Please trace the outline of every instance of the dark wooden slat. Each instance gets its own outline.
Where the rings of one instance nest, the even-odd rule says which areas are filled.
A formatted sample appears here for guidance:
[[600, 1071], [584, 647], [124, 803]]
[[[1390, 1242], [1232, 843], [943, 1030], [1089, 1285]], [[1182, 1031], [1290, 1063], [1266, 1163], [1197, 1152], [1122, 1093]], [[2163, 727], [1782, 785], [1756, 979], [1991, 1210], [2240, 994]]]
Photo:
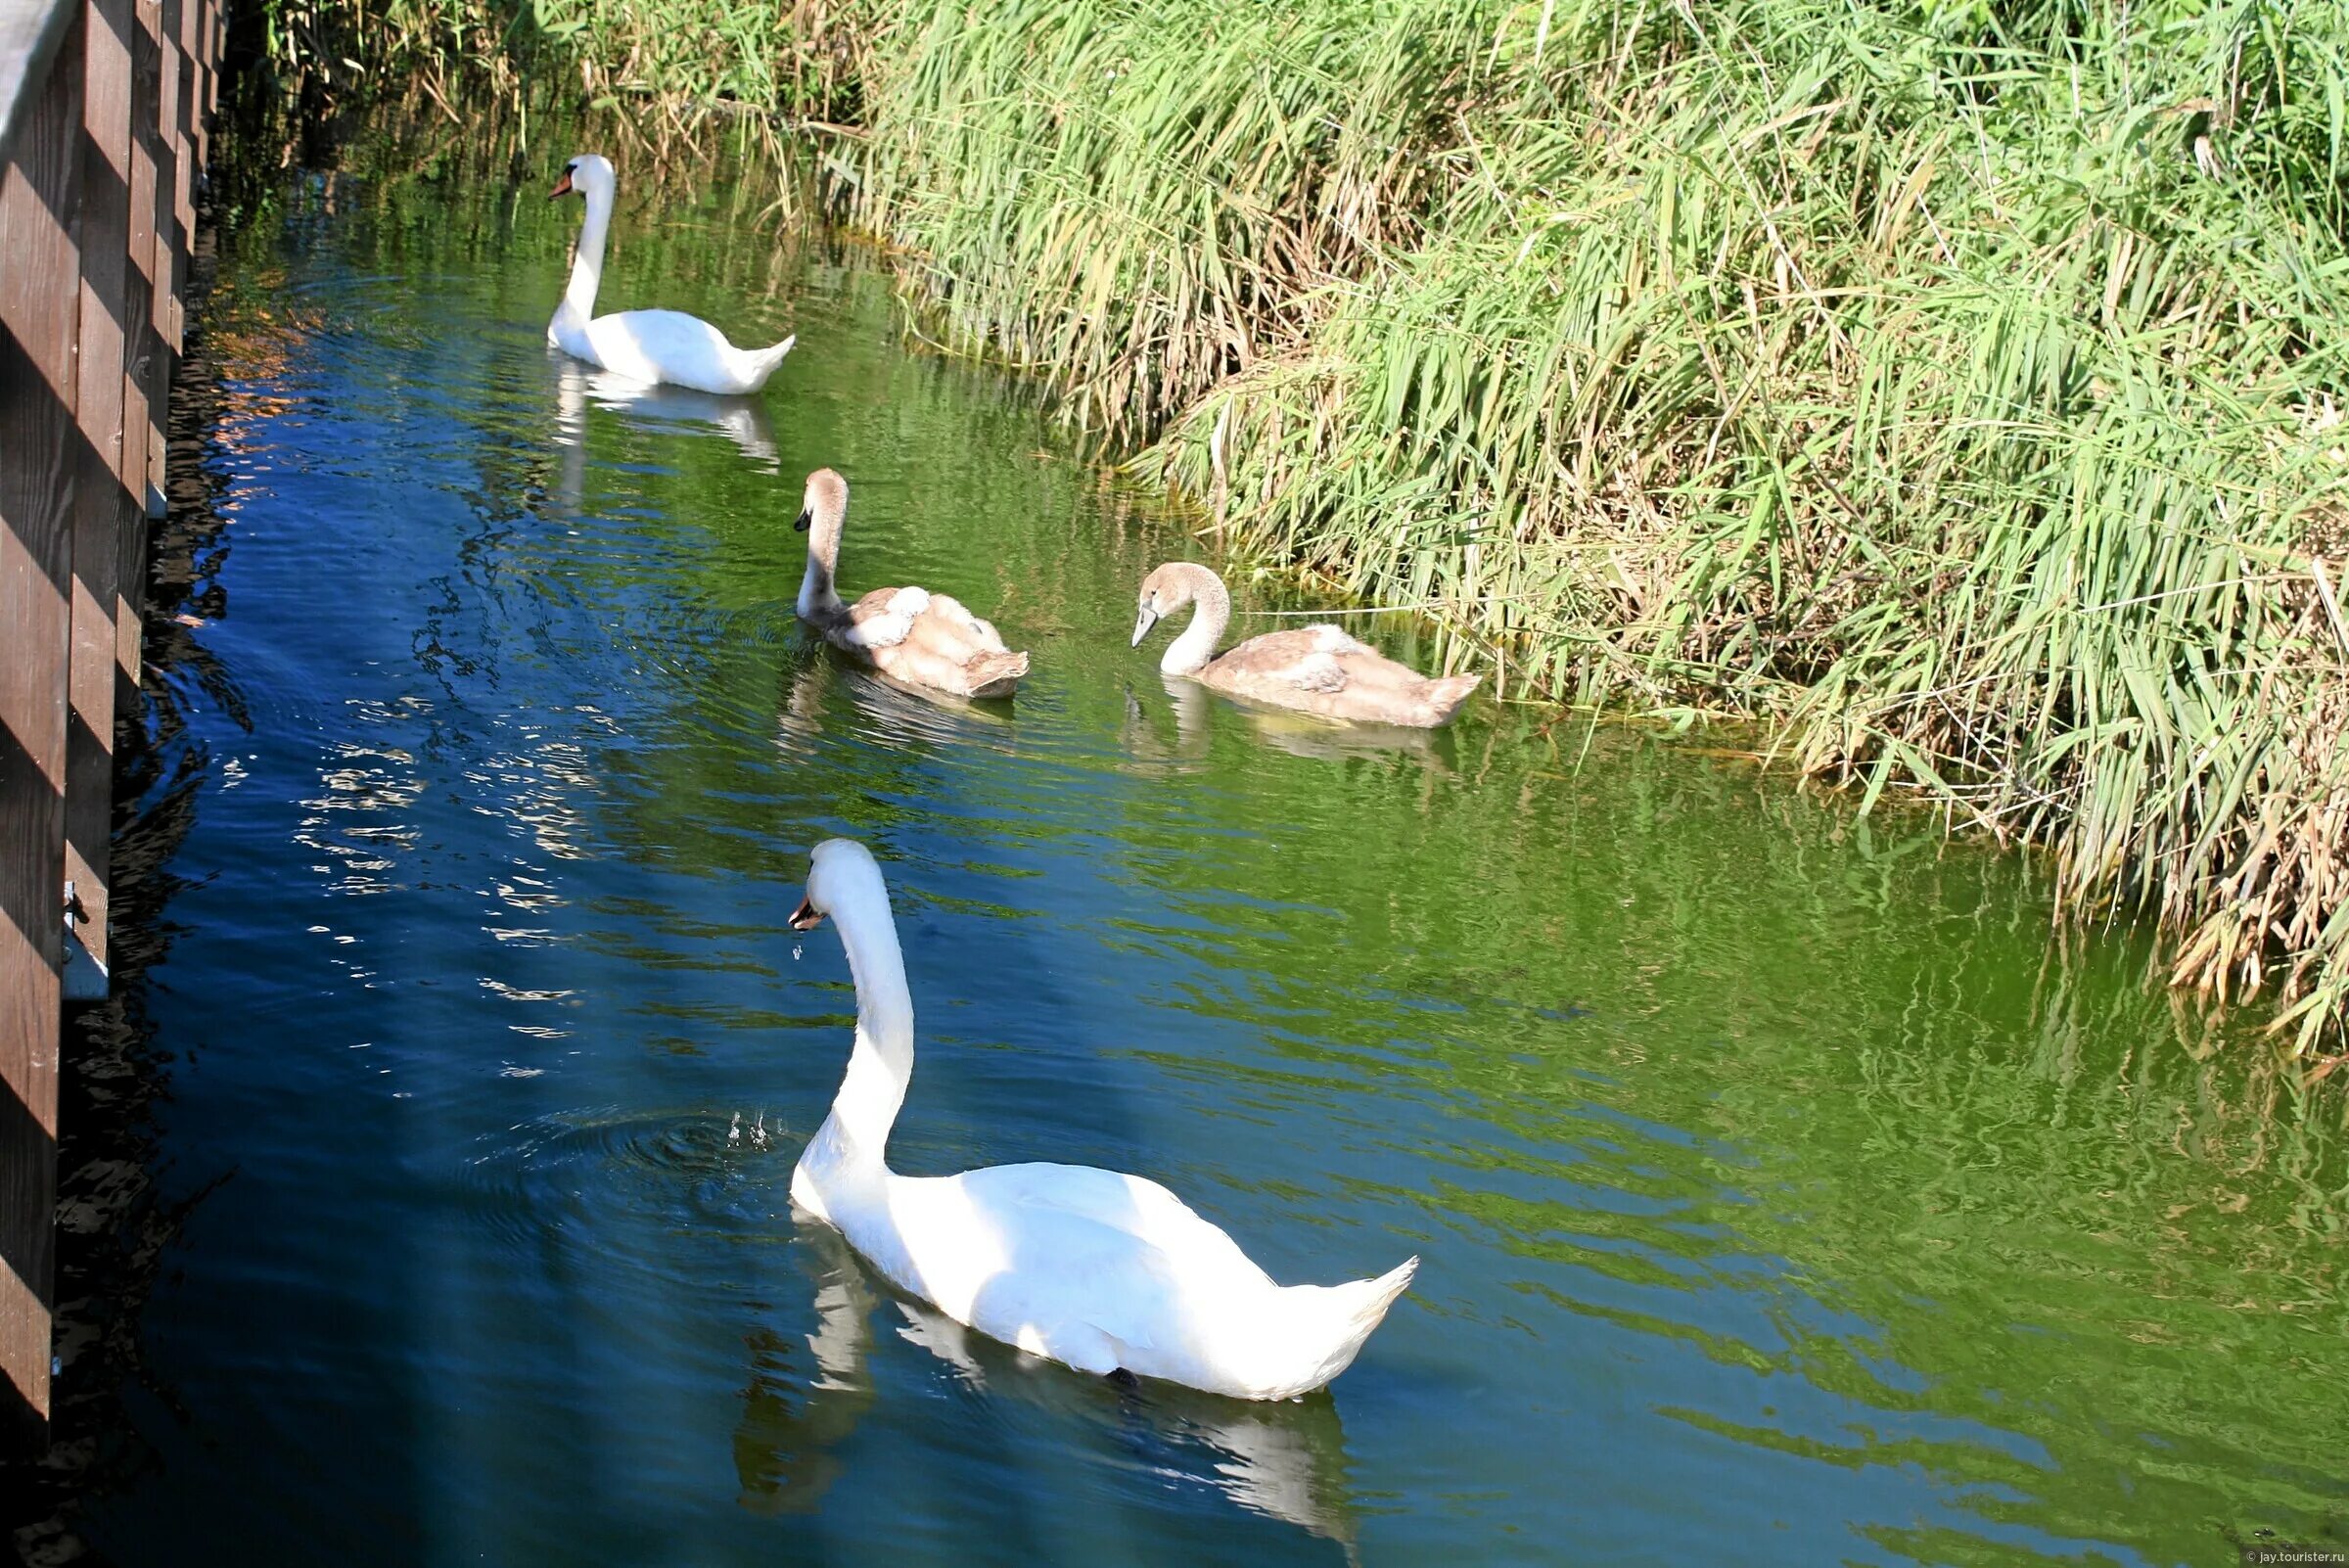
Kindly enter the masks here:
[[105, 994], [108, 952], [119, 537], [144, 502], [123, 486], [125, 327], [130, 221], [131, 0], [86, 0], [83, 27], [83, 93], [78, 245], [80, 255], [75, 414], [82, 438], [83, 472], [77, 477], [73, 526], [69, 694], [67, 768], [67, 875], [81, 913], [69, 944], [64, 985], [68, 998], [91, 999]]
[[181, 142], [181, 85], [183, 76], [178, 27], [182, 0], [159, 0], [158, 23], [160, 88], [157, 124], [159, 168], [163, 182], [158, 203], [158, 256], [161, 269], [155, 302], [155, 325], [172, 360], [166, 370], [166, 385], [182, 346], [176, 296], [180, 286], [176, 259], [187, 251], [179, 232], [179, 188], [187, 173]]
[[138, 0], [139, 32], [134, 38], [134, 90], [143, 94], [138, 136], [145, 150], [150, 195], [141, 218], [134, 215], [133, 245], [144, 231], [148, 248], [142, 252], [152, 288], [142, 364], [148, 405], [147, 499], [150, 519], [161, 515], [165, 483], [167, 394], [178, 347], [172, 317], [173, 291], [177, 287], [172, 245], [176, 149], [170, 129], [175, 112], [177, 73], [172, 36], [167, 28], [163, 0]]
[[198, 102], [199, 153], [198, 168], [202, 171], [209, 166], [209, 131], [217, 111], [219, 87], [220, 54], [224, 20], [218, 0], [199, 0], [200, 32], [198, 57], [204, 88]]
[[155, 147], [159, 137], [161, 0], [132, 0], [130, 32], [130, 171], [123, 319], [125, 350], [120, 482], [142, 504], [117, 540], [116, 677], [117, 707], [130, 702], [143, 674], [142, 623], [148, 515], [161, 503], [167, 350], [154, 328], [158, 273], [167, 281], [168, 271], [159, 265], [157, 222], [160, 185]]
[[45, 1428], [49, 1405], [57, 1099], [70, 582], [74, 486], [84, 463], [74, 406], [79, 268], [74, 226], [80, 182], [81, 24], [77, 19], [57, 55], [37, 104], [25, 117], [0, 180], [0, 425], [8, 431], [7, 460], [0, 463], [0, 623], [12, 645], [0, 665], [0, 1359], [15, 1393], [10, 1412], [19, 1425]]
[[185, 354], [184, 290], [195, 226], [194, 178], [198, 166], [196, 151], [201, 87], [194, 56], [197, 21], [204, 0], [165, 0], [164, 16], [176, 56], [168, 57], [176, 67], [176, 88], [170, 104], [175, 151], [173, 262], [170, 340], [176, 354]]

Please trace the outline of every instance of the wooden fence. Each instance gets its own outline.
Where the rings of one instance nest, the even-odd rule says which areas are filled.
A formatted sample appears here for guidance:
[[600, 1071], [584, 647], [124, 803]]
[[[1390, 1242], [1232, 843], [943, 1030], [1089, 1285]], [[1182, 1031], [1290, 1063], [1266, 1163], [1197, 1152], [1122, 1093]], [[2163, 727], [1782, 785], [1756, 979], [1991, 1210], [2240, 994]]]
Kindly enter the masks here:
[[104, 993], [108, 959], [109, 848], [115, 712], [134, 699], [141, 667], [139, 611], [148, 520], [162, 509], [165, 399], [183, 342], [182, 299], [224, 23], [221, 0], [0, 0], [0, 1360], [15, 1395], [0, 1417], [16, 1442], [45, 1441], [50, 1403], [58, 1086], [64, 1002]]

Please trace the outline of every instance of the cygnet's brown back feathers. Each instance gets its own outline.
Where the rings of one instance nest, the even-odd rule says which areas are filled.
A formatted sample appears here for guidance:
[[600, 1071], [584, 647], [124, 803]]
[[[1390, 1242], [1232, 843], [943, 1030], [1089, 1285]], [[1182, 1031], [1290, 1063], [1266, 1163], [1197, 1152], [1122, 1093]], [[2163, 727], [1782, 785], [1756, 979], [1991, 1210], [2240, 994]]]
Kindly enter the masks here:
[[1266, 633], [1209, 657], [1230, 617], [1229, 593], [1212, 570], [1191, 562], [1169, 562], [1151, 571], [1141, 586], [1135, 639], [1138, 644], [1162, 620], [1188, 605], [1195, 606], [1192, 623], [1171, 644], [1160, 668], [1169, 674], [1187, 674], [1209, 687], [1260, 703], [1352, 721], [1433, 728], [1450, 720], [1482, 680], [1477, 675], [1427, 678], [1328, 624]]
[[847, 483], [829, 468], [808, 477], [804, 515], [809, 530], [808, 564], [798, 612], [832, 644], [896, 679], [964, 697], [991, 698], [1010, 695], [1029, 669], [1028, 654], [1009, 650], [993, 626], [949, 596], [911, 586], [871, 590], [852, 604], [840, 603], [833, 579], [847, 506]]

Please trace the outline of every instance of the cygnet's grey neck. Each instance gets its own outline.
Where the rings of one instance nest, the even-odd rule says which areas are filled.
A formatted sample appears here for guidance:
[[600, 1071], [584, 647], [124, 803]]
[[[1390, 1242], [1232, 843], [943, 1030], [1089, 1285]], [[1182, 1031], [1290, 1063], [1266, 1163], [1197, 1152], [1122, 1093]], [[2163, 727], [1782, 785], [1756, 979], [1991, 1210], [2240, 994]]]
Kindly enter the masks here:
[[841, 527], [841, 520], [818, 510], [808, 531], [807, 559], [797, 600], [797, 612], [805, 620], [838, 613], [844, 607], [836, 588], [835, 576]]
[[1218, 576], [1204, 569], [1195, 568], [1182, 576], [1191, 589], [1195, 609], [1190, 623], [1169, 646], [1159, 666], [1163, 672], [1177, 675], [1194, 673], [1211, 662], [1231, 616], [1231, 603], [1227, 589]]

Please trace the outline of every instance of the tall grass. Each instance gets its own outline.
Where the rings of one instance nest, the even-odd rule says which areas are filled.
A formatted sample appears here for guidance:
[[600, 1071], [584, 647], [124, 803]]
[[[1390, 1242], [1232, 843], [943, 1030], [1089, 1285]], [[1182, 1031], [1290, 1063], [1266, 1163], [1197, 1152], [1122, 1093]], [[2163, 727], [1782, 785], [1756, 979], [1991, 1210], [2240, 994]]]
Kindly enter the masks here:
[[857, 167], [853, 214], [918, 257], [908, 274], [957, 341], [1055, 378], [1080, 420], [1115, 443], [1136, 442], [1225, 379], [1302, 342], [1313, 317], [1308, 291], [1331, 278], [1356, 275], [1382, 252], [1415, 245], [1446, 181], [1421, 151], [1459, 99], [1476, 91], [1488, 37], [1474, 9], [1398, 0], [1268, 4], [1261, 0], [1014, 0], [975, 8], [961, 0], [913, 0], [898, 9], [868, 68], [871, 114]]
[[601, 103], [634, 100], [748, 108], [816, 124], [857, 117], [856, 57], [875, 8], [853, 0], [265, 0], [243, 18], [253, 64], [315, 116], [353, 96], [422, 90], [452, 122], [463, 119], [451, 99], [484, 95], [519, 107], [539, 100], [546, 81], [575, 86], [584, 100]]
[[2349, 629], [2337, 601], [2348, 539], [2349, 7], [2303, 0], [854, 0], [756, 13], [731, 0], [536, 0], [507, 30], [568, 63], [587, 89], [744, 100], [812, 121], [837, 208], [901, 251], [917, 319], [951, 345], [1048, 376], [1077, 423], [1211, 508], [1215, 529], [1362, 598], [1426, 608], [1451, 632], [1450, 659], [1494, 664], [1513, 690], [1763, 720], [1781, 753], [1811, 772], [1936, 803], [1955, 824], [2052, 850], [2075, 913], [2153, 912], [2173, 927], [2180, 983], [2272, 998], [2303, 1050], [2337, 1047], [2349, 1013]]

